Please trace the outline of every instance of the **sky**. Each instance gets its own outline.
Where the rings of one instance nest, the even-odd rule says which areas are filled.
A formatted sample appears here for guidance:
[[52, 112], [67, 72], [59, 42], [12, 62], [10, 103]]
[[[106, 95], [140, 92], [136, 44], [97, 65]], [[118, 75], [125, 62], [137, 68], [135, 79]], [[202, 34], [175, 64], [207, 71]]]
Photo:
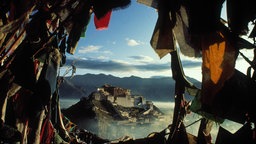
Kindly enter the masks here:
[[[150, 45], [150, 40], [158, 17], [157, 12], [155, 9], [136, 2], [136, 0], [132, 0], [128, 8], [117, 10], [113, 10], [108, 28], [104, 30], [97, 30], [94, 24], [93, 17], [94, 15], [92, 14], [90, 22], [87, 27], [85, 37], [81, 37], [74, 55], [67, 54], [67, 61], [72, 61], [77, 68], [76, 75], [81, 75], [89, 73], [97, 74], [101, 73], [105, 74], [109, 74], [120, 77], [136, 76], [146, 78], [158, 76], [162, 76], [171, 77], [172, 75], [170, 67], [171, 65], [170, 55], [166, 55], [164, 58], [160, 59]], [[184, 56], [180, 55], [184, 69], [185, 75], [201, 81], [201, 58], [191, 58]], [[237, 68], [244, 72], [247, 69], [248, 65], [240, 56], [237, 61]], [[243, 53], [247, 56], [252, 57], [252, 51], [244, 51]], [[61, 68], [62, 74], [70, 65], [67, 65]], [[225, 18], [225, 13], [221, 16]]]

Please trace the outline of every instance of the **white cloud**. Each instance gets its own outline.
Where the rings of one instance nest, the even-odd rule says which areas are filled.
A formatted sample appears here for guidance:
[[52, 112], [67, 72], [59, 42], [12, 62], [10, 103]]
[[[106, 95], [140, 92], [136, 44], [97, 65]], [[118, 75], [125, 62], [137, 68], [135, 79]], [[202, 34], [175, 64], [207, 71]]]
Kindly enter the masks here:
[[118, 63], [126, 65], [129, 65], [132, 64], [127, 61], [118, 59], [114, 59], [111, 61]]
[[109, 51], [102, 51], [103, 54], [113, 54], [113, 52]]
[[98, 52], [99, 50], [102, 46], [98, 46], [90, 45], [86, 47], [81, 47], [78, 51], [79, 53], [83, 53], [83, 54], [87, 53]]
[[97, 57], [97, 59], [104, 60], [108, 60], [110, 58], [105, 56], [104, 56], [101, 56]]
[[126, 41], [127, 41], [127, 45], [130, 46], [137, 46], [141, 44], [141, 43], [133, 39], [131, 39], [127, 38]]
[[154, 60], [152, 57], [143, 55], [140, 55], [142, 61], [149, 62], [155, 61]]
[[143, 55], [138, 55], [140, 56], [132, 56], [128, 57], [130, 58], [137, 62], [144, 63], [150, 63], [154, 62], [154, 59], [152, 57]]

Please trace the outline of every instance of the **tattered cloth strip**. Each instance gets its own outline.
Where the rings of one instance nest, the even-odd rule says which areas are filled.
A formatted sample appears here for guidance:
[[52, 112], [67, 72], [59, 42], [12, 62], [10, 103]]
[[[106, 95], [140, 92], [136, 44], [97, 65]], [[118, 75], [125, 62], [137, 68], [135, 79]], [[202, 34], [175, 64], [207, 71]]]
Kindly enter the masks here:
[[227, 39], [221, 32], [217, 32], [215, 33], [211, 33], [202, 37], [202, 52], [203, 56], [202, 57], [203, 61], [202, 66], [202, 98], [201, 96], [202, 103], [211, 106], [214, 98], [223, 86], [226, 80], [227, 80], [234, 74], [235, 68], [235, 63], [238, 53], [237, 49], [234, 48]]
[[20, 27], [29, 22], [29, 20], [28, 22], [29, 16], [33, 10], [35, 6], [34, 6], [21, 16], [21, 17], [10, 22], [9, 23], [2, 26], [0, 26], [0, 33], [7, 33], [15, 31], [18, 27]]
[[[235, 48], [227, 38], [228, 37], [221, 32], [215, 32], [206, 34], [202, 37], [201, 41], [202, 47], [202, 61], [203, 59], [202, 68], [202, 89], [198, 96], [193, 100], [191, 107], [192, 111], [202, 114], [208, 118], [218, 122], [223, 122], [222, 117], [223, 119], [222, 111], [220, 107], [216, 108], [217, 103], [216, 102], [216, 98], [218, 94], [222, 89], [226, 82], [234, 75], [235, 71], [235, 63], [238, 53], [238, 49]], [[223, 98], [228, 96], [222, 95]]]
[[162, 58], [166, 55], [174, 50], [173, 32], [172, 29], [175, 23], [175, 20], [171, 19], [170, 15], [169, 15], [172, 10], [173, 7], [169, 6], [173, 3], [166, 1], [159, 1], [158, 6], [158, 18], [154, 29], [153, 34], [151, 38], [150, 43], [152, 47], [158, 55], [161, 59]]
[[57, 77], [60, 61], [60, 54], [58, 49], [56, 48], [48, 48], [52, 50], [49, 53], [49, 54], [45, 60], [44, 65], [39, 78], [36, 84], [35, 89], [35, 96], [37, 96], [40, 101], [38, 105], [42, 105], [44, 106], [48, 104], [51, 99], [53, 93], [55, 92], [57, 84]]
[[172, 30], [170, 24], [171, 26], [171, 21], [169, 20], [166, 21], [168, 22], [163, 24], [165, 24], [164, 26], [160, 26], [161, 21], [158, 17], [157, 21], [153, 34], [151, 38], [150, 43], [152, 47], [161, 59], [162, 58], [174, 50], [173, 41], [173, 35]]
[[237, 70], [236, 69], [234, 74], [230, 79], [225, 82], [225, 84], [221, 90], [216, 96], [215, 100], [214, 101], [213, 112], [217, 111], [217, 114], [223, 117], [236, 122], [243, 124], [249, 119], [254, 122], [256, 121], [256, 117], [255, 115], [256, 111], [255, 104], [256, 99], [255, 95], [256, 91], [256, 84], [255, 80], [252, 79], [243, 73]]
[[230, 143], [235, 144], [242, 144], [240, 143], [249, 144], [255, 144], [254, 132], [251, 126], [251, 123], [246, 123], [246, 124], [236, 132], [233, 134], [228, 131], [225, 129], [221, 127], [219, 127], [219, 129], [216, 141], [214, 142], [217, 144], [226, 144]]
[[154, 8], [160, 11], [158, 14], [158, 18], [150, 41], [151, 46], [158, 55], [161, 59], [162, 58], [166, 55], [174, 50], [173, 34], [172, 29], [172, 23], [170, 19], [169, 12], [169, 11], [164, 12], [160, 12], [164, 10], [159, 9], [159, 2], [156, 0], [137, 0], [138, 3], [143, 4], [150, 7]]
[[166, 55], [173, 51], [174, 51], [173, 33], [172, 30], [171, 26], [171, 22], [169, 18], [170, 17], [166, 17], [166, 22], [160, 22], [164, 20], [161, 20], [161, 18], [158, 18], [157, 21], [153, 34], [151, 38], [150, 43], [152, 47], [158, 55], [161, 59], [162, 58]]
[[[32, 7], [18, 19], [15, 20], [3, 26], [0, 26], [0, 33], [6, 33], [12, 34], [8, 40], [3, 40], [7, 42], [6, 43], [0, 50], [0, 54], [3, 55], [4, 50], [5, 51], [9, 51], [5, 53], [5, 56], [3, 56], [2, 57], [1, 62], [8, 56], [15, 50], [24, 39], [26, 34], [25, 28], [29, 21], [29, 16], [32, 12], [35, 7], [34, 5], [33, 7]], [[2, 37], [5, 38], [7, 37]]]
[[248, 33], [249, 29], [248, 30], [248, 25], [251, 20], [251, 22], [255, 21], [256, 16], [256, 12], [255, 5], [254, 6], [255, 1], [253, 0], [226, 0], [227, 2], [227, 4], [226, 4], [228, 24], [231, 29], [232, 32], [239, 35], [245, 35]]
[[1, 61], [2, 64], [4, 64], [4, 63], [8, 56], [9, 58], [17, 48], [22, 42], [25, 38], [26, 34], [25, 30], [23, 29], [16, 39], [13, 37], [11, 38], [15, 39], [10, 48], [8, 48], [6, 53], [2, 56], [0, 61]]
[[212, 105], [207, 107], [207, 104], [206, 106], [201, 103], [200, 99], [201, 95], [200, 94], [193, 99], [191, 106], [191, 110], [209, 119], [222, 123], [224, 119], [228, 119], [238, 123], [243, 124], [247, 121], [248, 117], [250, 117], [250, 120], [254, 121], [256, 120], [255, 113], [256, 112], [255, 105], [256, 97], [252, 94], [256, 93], [256, 82], [248, 76], [237, 70], [235, 70], [234, 74], [227, 80], [225, 82], [223, 86], [214, 97], [212, 101]]
[[0, 33], [7, 33], [12, 32], [18, 28], [19, 27], [20, 27], [23, 22], [27, 17], [27, 16], [25, 13], [24, 15], [20, 17], [20, 18], [13, 21], [7, 24], [0, 26]]
[[200, 47], [201, 48], [199, 43], [193, 39], [195, 41], [192, 41], [192, 36], [189, 31], [189, 23], [188, 12], [186, 8], [187, 7], [181, 6], [180, 10], [179, 10], [176, 14], [177, 19], [176, 24], [173, 29], [174, 33], [175, 36], [178, 42], [179, 47], [182, 54], [189, 57], [200, 57], [202, 56], [200, 51], [201, 51]]
[[60, 27], [64, 27], [67, 34], [67, 47], [66, 51], [71, 54], [74, 54], [79, 40], [81, 36], [84, 32], [86, 29], [87, 24], [89, 23], [91, 12], [91, 0], [83, 0], [85, 1], [79, 0], [65, 0], [67, 1], [62, 1], [51, 9], [55, 14], [57, 14], [60, 21]]
[[221, 13], [222, 9], [222, 5], [224, 1], [225, 0], [193, 0], [186, 2], [186, 8], [188, 8], [189, 28], [190, 31], [192, 35], [202, 35], [217, 31], [219, 30], [219, 26]]
[[130, 5], [131, 1], [132, 0], [106, 0], [108, 1], [104, 0], [92, 0], [93, 11], [96, 17], [99, 19], [105, 16], [108, 12], [112, 10], [115, 11], [113, 10], [124, 9], [126, 8]]
[[50, 120], [48, 116], [44, 119], [44, 121], [43, 122], [41, 131], [40, 136], [40, 143], [50, 144], [52, 141], [55, 135], [54, 128], [54, 127]]
[[67, 52], [71, 54], [74, 54], [77, 47], [78, 41], [79, 41], [83, 31], [88, 24], [90, 20], [91, 14], [90, 10], [91, 10], [90, 0], [86, 0], [88, 1], [80, 1], [77, 7], [71, 14], [71, 19], [67, 21], [67, 22], [71, 24], [71, 31], [70, 29], [69, 35], [67, 41]]
[[[201, 57], [200, 49], [200, 45], [195, 45], [198, 43], [192, 43], [191, 35], [189, 32], [189, 24], [188, 11], [184, 5], [181, 5], [180, 9], [177, 11], [176, 16], [176, 23], [173, 29], [174, 34], [178, 42], [181, 53], [185, 55], [185, 56], [194, 57]], [[166, 27], [162, 26], [163, 31], [165, 31], [167, 36], [161, 36], [160, 33], [159, 19], [158, 18], [154, 31], [153, 35], [151, 39], [151, 44], [154, 49], [158, 54], [160, 58], [165, 56], [165, 55], [173, 50], [172, 32], [171, 31], [172, 27], [170, 26], [174, 25], [167, 20]], [[153, 8], [158, 9], [158, 1], [154, 0], [137, 0], [137, 2]], [[167, 27], [168, 22], [169, 22], [169, 27]]]
[[204, 111], [202, 108], [202, 104], [200, 100], [201, 100], [201, 92], [200, 90], [198, 94], [197, 92], [197, 94], [193, 99], [190, 106], [190, 110], [204, 117], [217, 123], [222, 123], [224, 122], [224, 118], [222, 118], [211, 113], [207, 111]]
[[109, 24], [112, 12], [112, 10], [110, 11], [103, 17], [99, 19], [95, 16], [97, 15], [94, 15], [94, 23], [97, 30], [102, 30], [107, 29]]

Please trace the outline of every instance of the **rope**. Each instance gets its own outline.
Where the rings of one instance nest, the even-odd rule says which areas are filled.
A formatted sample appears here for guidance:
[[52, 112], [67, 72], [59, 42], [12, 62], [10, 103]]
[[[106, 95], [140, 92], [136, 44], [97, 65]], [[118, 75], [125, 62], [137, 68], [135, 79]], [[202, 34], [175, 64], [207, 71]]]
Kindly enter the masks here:
[[186, 126], [184, 127], [187, 128], [202, 120], [204, 118], [201, 118], [197, 120]]
[[239, 53], [245, 60], [246, 61], [254, 68], [255, 68], [255, 66], [252, 61], [249, 60], [243, 53], [239, 51]]

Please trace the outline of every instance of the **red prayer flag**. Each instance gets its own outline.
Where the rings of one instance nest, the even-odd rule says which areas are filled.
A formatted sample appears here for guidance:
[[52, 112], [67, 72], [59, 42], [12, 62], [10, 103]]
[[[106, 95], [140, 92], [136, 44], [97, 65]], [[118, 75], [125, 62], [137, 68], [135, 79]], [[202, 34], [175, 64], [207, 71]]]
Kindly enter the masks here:
[[103, 30], [107, 29], [109, 24], [112, 11], [113, 10], [110, 11], [103, 17], [99, 19], [95, 16], [97, 15], [94, 15], [94, 23], [97, 30]]

